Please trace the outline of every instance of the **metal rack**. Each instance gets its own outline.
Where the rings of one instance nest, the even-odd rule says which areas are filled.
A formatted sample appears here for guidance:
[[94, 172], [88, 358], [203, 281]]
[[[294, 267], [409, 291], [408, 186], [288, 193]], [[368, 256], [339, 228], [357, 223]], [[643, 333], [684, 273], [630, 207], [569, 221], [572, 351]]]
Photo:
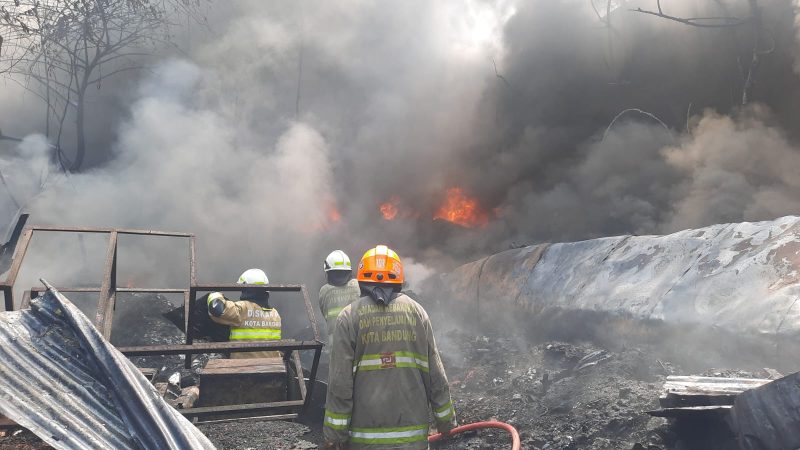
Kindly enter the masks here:
[[[111, 338], [117, 293], [183, 294], [185, 344], [118, 347], [119, 351], [129, 356], [185, 355], [185, 367], [190, 368], [192, 355], [198, 354], [228, 352], [283, 351], [288, 363], [294, 366], [300, 399], [267, 403], [252, 403], [221, 406], [188, 408], [179, 410], [184, 415], [197, 418], [235, 414], [239, 417], [257, 414], [260, 418], [293, 419], [306, 410], [310, 402], [318, 368], [322, 346], [317, 322], [306, 287], [301, 285], [198, 284], [196, 274], [196, 257], [195, 234], [187, 233], [129, 229], [38, 226], [29, 226], [24, 229], [16, 244], [14, 255], [6, 279], [0, 282], [0, 291], [3, 292], [6, 312], [15, 310], [14, 287], [34, 233], [45, 232], [109, 234], [102, 282], [99, 287], [56, 287], [61, 293], [98, 293], [94, 323], [107, 341]], [[284, 339], [271, 341], [194, 343], [193, 320], [197, 292], [220, 292], [240, 291], [244, 288], [262, 289], [271, 292], [298, 292], [303, 300], [309, 325], [313, 331], [313, 340]], [[117, 286], [117, 269], [118, 239], [119, 235], [158, 236], [189, 240], [189, 286], [183, 289], [155, 288], [125, 288]], [[300, 351], [314, 351], [313, 362], [307, 380], [300, 360]], [[44, 288], [33, 288], [24, 293], [20, 303], [20, 310], [29, 307], [31, 298], [35, 298]], [[265, 415], [271, 412], [280, 414]]]

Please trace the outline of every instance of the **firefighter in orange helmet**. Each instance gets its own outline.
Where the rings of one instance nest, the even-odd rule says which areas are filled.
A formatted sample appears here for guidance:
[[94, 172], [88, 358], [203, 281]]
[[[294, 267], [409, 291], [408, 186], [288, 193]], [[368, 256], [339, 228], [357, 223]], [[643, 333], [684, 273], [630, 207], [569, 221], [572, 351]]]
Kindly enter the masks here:
[[356, 276], [363, 296], [344, 308], [337, 318], [333, 334], [329, 379], [323, 432], [329, 449], [427, 449], [431, 410], [439, 432], [448, 433], [456, 424], [448, 383], [427, 313], [417, 302], [401, 292], [404, 281], [403, 265], [398, 255], [385, 245], [379, 245], [363, 254]]

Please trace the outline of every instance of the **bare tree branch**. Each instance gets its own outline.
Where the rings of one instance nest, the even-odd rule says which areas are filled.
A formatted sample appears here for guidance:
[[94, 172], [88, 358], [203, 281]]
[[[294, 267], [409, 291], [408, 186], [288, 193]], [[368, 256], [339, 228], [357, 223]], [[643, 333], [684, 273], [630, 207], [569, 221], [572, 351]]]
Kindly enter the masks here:
[[682, 18], [665, 14], [661, 10], [659, 4], [659, 11], [650, 11], [639, 8], [628, 10], [631, 11], [651, 15], [677, 22], [690, 26], [706, 28], [721, 28], [738, 26], [747, 24], [750, 20], [733, 17], [704, 17]]
[[75, 157], [69, 169], [78, 170], [82, 164], [85, 151], [85, 136], [86, 92], [91, 85], [100, 88], [102, 80], [124, 72], [144, 68], [140, 59], [151, 55], [145, 48], [171, 44], [170, 21], [173, 15], [192, 17], [208, 24], [201, 12], [204, 0], [16, 0], [0, 5], [0, 36], [4, 37], [0, 45], [0, 72], [11, 78], [19, 77], [37, 82], [23, 85], [42, 99], [46, 106], [45, 129], [49, 137], [51, 118], [58, 124], [56, 140], [59, 162], [65, 158], [61, 151], [61, 139], [67, 116], [74, 118], [76, 135]]
[[508, 88], [511, 88], [511, 86], [507, 79], [498, 72], [495, 60], [493, 57], [491, 59], [492, 61], [496, 77], [504, 82]]
[[95, 84], [100, 82], [104, 79], [115, 75], [119, 73], [138, 70], [144, 70], [146, 67], [142, 65], [131, 66], [123, 67], [97, 77], [97, 78], [92, 79], [87, 82], [87, 86]]
[[[631, 11], [654, 16], [684, 24], [689, 26], [705, 28], [732, 28], [747, 25], [751, 25], [752, 43], [750, 50], [750, 62], [746, 71], [742, 66], [741, 58], [737, 57], [737, 62], [743, 82], [742, 86], [741, 105], [747, 105], [751, 99], [751, 92], [756, 83], [755, 76], [760, 66], [761, 56], [774, 52], [776, 44], [775, 38], [770, 31], [765, 29], [762, 23], [761, 11], [758, 5], [758, 0], [748, 0], [750, 16], [743, 18], [731, 16], [697, 17], [683, 18], [665, 14], [661, 6], [660, 0], [656, 0], [657, 11], [645, 10], [641, 8], [633, 9]], [[761, 48], [764, 35], [768, 36], [770, 43], [769, 48]]]
[[609, 133], [617, 121], [623, 116], [629, 113], [637, 113], [648, 117], [654, 120], [660, 124], [667, 132], [672, 137], [672, 132], [670, 129], [663, 121], [653, 114], [638, 108], [629, 108], [624, 110], [617, 114], [608, 126], [604, 132], [601, 142], [605, 141]]
[[599, 11], [594, 3], [594, 0], [589, 0], [589, 2], [593, 10], [597, 16], [599, 20], [604, 22], [604, 20]]

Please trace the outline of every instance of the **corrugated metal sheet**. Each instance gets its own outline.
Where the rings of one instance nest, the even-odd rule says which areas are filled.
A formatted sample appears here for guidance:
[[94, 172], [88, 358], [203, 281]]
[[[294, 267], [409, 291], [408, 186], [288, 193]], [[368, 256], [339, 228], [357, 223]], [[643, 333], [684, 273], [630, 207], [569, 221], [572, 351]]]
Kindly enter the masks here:
[[131, 363], [99, 334], [88, 319], [60, 293], [51, 288], [46, 295], [34, 301], [30, 310], [0, 313], [0, 412], [36, 434], [50, 445], [58, 449], [95, 449], [100, 448], [131, 449], [146, 448], [199, 449], [214, 448], [210, 441], [189, 422], [159, 397], [152, 386]]

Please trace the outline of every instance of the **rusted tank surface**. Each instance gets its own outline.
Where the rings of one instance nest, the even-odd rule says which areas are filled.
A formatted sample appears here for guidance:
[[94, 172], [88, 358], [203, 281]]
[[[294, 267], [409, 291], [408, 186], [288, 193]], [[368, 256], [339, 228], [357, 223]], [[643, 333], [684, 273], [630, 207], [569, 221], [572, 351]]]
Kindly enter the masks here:
[[496, 312], [532, 317], [553, 310], [620, 316], [665, 324], [716, 330], [744, 336], [773, 336], [794, 337], [800, 333], [800, 217], [791, 216], [767, 222], [723, 224], [661, 236], [619, 236], [568, 243], [543, 244], [505, 251], [462, 266], [437, 279], [447, 299], [463, 309], [479, 311], [479, 316], [487, 317]]

